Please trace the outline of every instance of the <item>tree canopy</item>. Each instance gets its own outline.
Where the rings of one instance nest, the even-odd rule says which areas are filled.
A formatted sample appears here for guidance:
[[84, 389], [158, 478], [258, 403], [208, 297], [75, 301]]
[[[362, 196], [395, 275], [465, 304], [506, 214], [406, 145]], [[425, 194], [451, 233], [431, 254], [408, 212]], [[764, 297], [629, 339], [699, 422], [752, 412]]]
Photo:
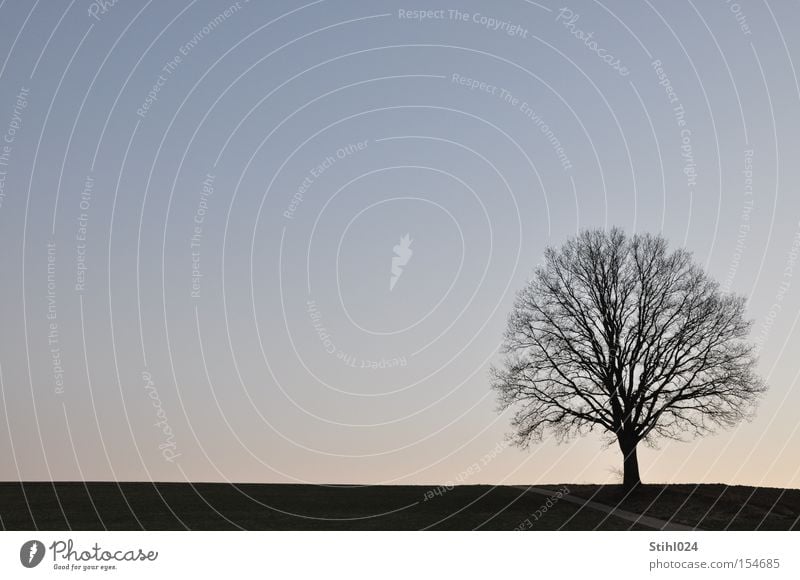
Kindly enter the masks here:
[[624, 457], [625, 485], [632, 486], [640, 482], [635, 448], [641, 440], [651, 444], [658, 438], [682, 439], [734, 424], [749, 415], [766, 384], [757, 376], [755, 348], [747, 339], [752, 323], [745, 318], [745, 298], [721, 291], [719, 284], [694, 262], [691, 253], [683, 249], [670, 250], [664, 237], [641, 233], [628, 237], [621, 229], [584, 231], [558, 248], [548, 248], [532, 279], [519, 293], [509, 317], [503, 345], [504, 363], [492, 369], [493, 385], [502, 409], [513, 408], [514, 439], [522, 446], [541, 439], [547, 431], [561, 439], [599, 429], [619, 444]]

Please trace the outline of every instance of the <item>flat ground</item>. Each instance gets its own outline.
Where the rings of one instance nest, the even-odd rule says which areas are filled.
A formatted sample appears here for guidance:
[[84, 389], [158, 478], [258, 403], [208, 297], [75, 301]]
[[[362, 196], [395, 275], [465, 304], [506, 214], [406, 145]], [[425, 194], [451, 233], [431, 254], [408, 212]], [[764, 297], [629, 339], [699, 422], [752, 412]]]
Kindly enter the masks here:
[[743, 486], [730, 486], [722, 484], [650, 484], [644, 486], [635, 493], [626, 495], [619, 486], [577, 485], [568, 486], [575, 496], [645, 515], [706, 530], [800, 530], [800, 490], [794, 489], [766, 488]]
[[[0, 525], [3, 529], [78, 530], [177, 530], [184, 529], [207, 530], [243, 529], [264, 530], [520, 530], [644, 530], [653, 529], [567, 500], [556, 499], [510, 486], [459, 486], [449, 489], [432, 486], [321, 486], [316, 485], [171, 483], [27, 482], [23, 483], [0, 483]], [[628, 498], [615, 486], [566, 485], [571, 499], [590, 500], [632, 512], [704, 529], [800, 529], [800, 490], [788, 490], [717, 485], [647, 485]], [[555, 491], [564, 486], [536, 486]]]

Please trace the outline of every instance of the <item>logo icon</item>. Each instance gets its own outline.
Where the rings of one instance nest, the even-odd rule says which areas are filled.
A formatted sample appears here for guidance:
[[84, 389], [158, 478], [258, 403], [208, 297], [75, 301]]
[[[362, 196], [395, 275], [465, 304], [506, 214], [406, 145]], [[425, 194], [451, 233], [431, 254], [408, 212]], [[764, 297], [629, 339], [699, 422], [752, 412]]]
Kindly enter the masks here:
[[33, 568], [40, 564], [45, 555], [45, 547], [43, 543], [37, 540], [29, 540], [23, 544], [20, 550], [20, 560], [22, 565], [27, 568]]
[[403, 272], [403, 267], [407, 265], [414, 252], [409, 248], [413, 241], [407, 232], [400, 240], [399, 244], [395, 245], [393, 249], [395, 256], [392, 257], [391, 275], [389, 289], [392, 291]]

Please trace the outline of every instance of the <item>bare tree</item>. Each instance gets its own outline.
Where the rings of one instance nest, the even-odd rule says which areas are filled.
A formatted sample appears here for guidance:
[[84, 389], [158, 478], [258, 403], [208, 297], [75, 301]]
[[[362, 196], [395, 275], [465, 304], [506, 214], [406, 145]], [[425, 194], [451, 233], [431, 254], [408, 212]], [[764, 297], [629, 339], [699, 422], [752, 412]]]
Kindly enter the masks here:
[[492, 368], [493, 388], [497, 391], [501, 409], [514, 408], [513, 426], [516, 443], [524, 446], [541, 439], [547, 430], [560, 439], [597, 430], [607, 435], [609, 444], [617, 443], [623, 455], [624, 486], [630, 489], [640, 484], [637, 447], [640, 442], [651, 444], [659, 437], [675, 439], [707, 433], [717, 426], [731, 426], [751, 413], [766, 384], [755, 374], [756, 358], [753, 345], [746, 340], [752, 322], [745, 320], [745, 298], [725, 293], [693, 260], [688, 250], [669, 251], [665, 238], [648, 234], [627, 237], [620, 229], [584, 231], [558, 249], [547, 248], [543, 263], [518, 295], [505, 333], [503, 366]]

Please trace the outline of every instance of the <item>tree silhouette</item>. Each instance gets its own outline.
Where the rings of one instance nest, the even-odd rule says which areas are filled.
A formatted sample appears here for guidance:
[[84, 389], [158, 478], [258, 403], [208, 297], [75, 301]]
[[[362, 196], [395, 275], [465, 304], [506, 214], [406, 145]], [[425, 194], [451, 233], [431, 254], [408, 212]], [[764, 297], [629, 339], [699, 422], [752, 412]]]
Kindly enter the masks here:
[[531, 281], [518, 294], [505, 332], [503, 365], [492, 369], [493, 387], [498, 394], [501, 410], [513, 408], [514, 439], [523, 446], [542, 439], [544, 432], [552, 432], [559, 440], [597, 430], [607, 435], [609, 444], [617, 443], [623, 455], [623, 485], [630, 490], [641, 483], [636, 448], [641, 441], [651, 445], [659, 436], [674, 439], [707, 433], [717, 426], [731, 426], [750, 414], [765, 384], [755, 373], [756, 357], [753, 345], [746, 340], [752, 322], [745, 320], [745, 298], [721, 292], [719, 285], [694, 263], [691, 253], [682, 249], [670, 252], [665, 238], [648, 234], [627, 236], [620, 229], [584, 231], [558, 249], [548, 248]]

